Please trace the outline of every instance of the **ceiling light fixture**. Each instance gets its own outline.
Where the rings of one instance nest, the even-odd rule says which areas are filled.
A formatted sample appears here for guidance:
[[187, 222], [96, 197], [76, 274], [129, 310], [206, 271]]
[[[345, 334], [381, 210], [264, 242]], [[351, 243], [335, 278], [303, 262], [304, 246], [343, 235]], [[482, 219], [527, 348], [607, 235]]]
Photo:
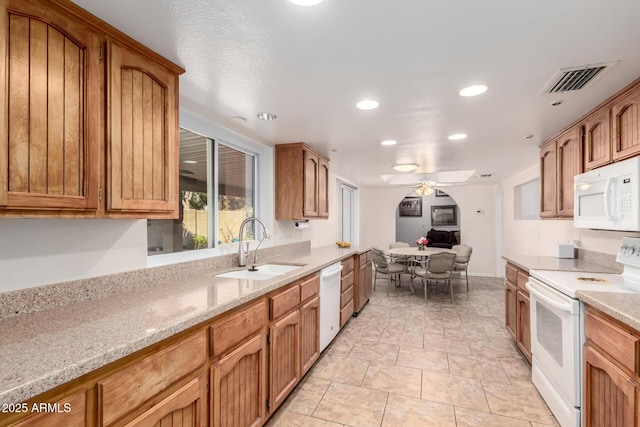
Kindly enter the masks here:
[[377, 108], [379, 106], [379, 102], [375, 100], [362, 100], [356, 104], [357, 108], [363, 110], [369, 110]]
[[419, 166], [420, 165], [413, 163], [409, 163], [411, 164], [396, 164], [391, 168], [399, 172], [410, 172], [416, 170]]
[[289, 0], [293, 3], [297, 5], [308, 7], [309, 6], [313, 6], [321, 2], [323, 0]]
[[457, 133], [459, 134], [453, 134], [448, 136], [448, 139], [451, 140], [460, 140], [465, 139], [467, 138], [467, 134], [461, 133]]
[[195, 160], [184, 160], [183, 163], [188, 164], [197, 164], [197, 161]]
[[386, 146], [390, 146], [398, 144], [396, 140], [382, 140], [380, 144]]
[[422, 196], [423, 195], [427, 196], [432, 194], [434, 191], [433, 187], [431, 187], [428, 183], [423, 181], [424, 182], [419, 183], [415, 191], [418, 195]]
[[257, 118], [263, 120], [267, 121], [271, 121], [277, 119], [277, 115], [272, 113], [265, 112], [261, 112], [257, 114]]
[[470, 97], [480, 95], [484, 93], [488, 90], [488, 86], [483, 84], [479, 85], [473, 85], [465, 88], [459, 91], [459, 95], [465, 97]]

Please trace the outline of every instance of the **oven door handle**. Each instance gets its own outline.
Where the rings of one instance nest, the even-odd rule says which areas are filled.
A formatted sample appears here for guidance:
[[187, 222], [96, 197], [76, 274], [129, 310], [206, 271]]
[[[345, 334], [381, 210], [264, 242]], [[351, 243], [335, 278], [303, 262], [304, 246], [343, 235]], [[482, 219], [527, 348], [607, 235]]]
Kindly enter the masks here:
[[565, 312], [574, 314], [575, 306], [572, 299], [563, 295], [561, 295], [556, 292], [551, 290], [547, 290], [545, 285], [537, 285], [529, 280], [526, 284], [526, 288], [529, 290], [530, 294], [542, 302]]

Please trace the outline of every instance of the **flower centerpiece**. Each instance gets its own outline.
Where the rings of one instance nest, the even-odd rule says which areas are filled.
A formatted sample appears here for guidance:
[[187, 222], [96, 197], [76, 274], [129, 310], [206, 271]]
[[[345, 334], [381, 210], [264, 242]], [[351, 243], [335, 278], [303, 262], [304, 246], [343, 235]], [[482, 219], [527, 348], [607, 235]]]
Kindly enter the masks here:
[[425, 250], [426, 247], [429, 242], [429, 240], [425, 237], [419, 237], [416, 241], [417, 247], [418, 245], [418, 250]]

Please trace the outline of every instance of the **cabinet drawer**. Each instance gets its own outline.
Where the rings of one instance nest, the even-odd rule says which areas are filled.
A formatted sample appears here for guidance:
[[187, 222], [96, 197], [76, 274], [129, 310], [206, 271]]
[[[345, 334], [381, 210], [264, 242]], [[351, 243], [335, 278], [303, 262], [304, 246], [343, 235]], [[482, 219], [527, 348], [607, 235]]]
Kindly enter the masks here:
[[367, 254], [371, 253], [369, 252], [365, 253], [361, 253], [359, 256], [359, 264], [360, 266], [364, 266], [367, 262]]
[[310, 298], [318, 294], [319, 290], [320, 283], [320, 279], [319, 274], [315, 274], [304, 279], [300, 283], [300, 300], [305, 301]]
[[344, 276], [349, 273], [353, 271], [354, 263], [354, 259], [355, 258], [352, 257], [345, 259], [342, 262], [343, 269], [342, 270], [342, 275]]
[[341, 278], [341, 291], [343, 292], [354, 284], [354, 274], [355, 273], [351, 272], [350, 273], [346, 275]]
[[519, 289], [520, 290], [524, 292], [528, 295], [528, 289], [526, 288], [526, 284], [529, 278], [528, 273], [522, 270], [518, 270], [517, 273], [517, 282], [516, 282]]
[[640, 338], [612, 319], [605, 317], [606, 315], [596, 312], [591, 309], [587, 309], [585, 313], [585, 323], [584, 327], [585, 339], [589, 340], [613, 358], [621, 365], [631, 371], [640, 374], [638, 359], [638, 353], [640, 349]]
[[270, 298], [270, 319], [273, 320], [290, 311], [296, 308], [300, 301], [300, 286], [297, 284], [285, 290]]
[[348, 302], [353, 300], [354, 294], [354, 286], [351, 286], [345, 291], [341, 293], [341, 308], [345, 306]]
[[518, 270], [516, 267], [509, 263], [507, 263], [506, 266], [505, 270], [506, 274], [506, 279], [510, 282], [514, 284], [517, 284], [517, 278]]
[[206, 331], [202, 330], [198, 333], [152, 355], [98, 382], [100, 405], [101, 425], [109, 425], [147, 400], [162, 391], [167, 389], [174, 383], [206, 363]]
[[352, 298], [341, 310], [340, 319], [340, 327], [342, 328], [353, 314], [354, 312], [354, 303]]
[[267, 306], [265, 300], [263, 299], [258, 302], [247, 307], [229, 317], [215, 322], [210, 328], [211, 345], [210, 352], [212, 357], [218, 356], [242, 342], [247, 338], [256, 333], [266, 324], [267, 317]]

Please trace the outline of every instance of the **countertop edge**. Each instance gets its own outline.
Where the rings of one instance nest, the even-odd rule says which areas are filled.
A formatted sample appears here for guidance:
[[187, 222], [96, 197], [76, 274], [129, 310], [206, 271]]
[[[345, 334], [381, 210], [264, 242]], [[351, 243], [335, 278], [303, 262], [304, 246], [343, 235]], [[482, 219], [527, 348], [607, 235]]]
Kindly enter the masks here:
[[640, 331], [640, 304], [640, 294], [619, 293], [611, 292], [577, 291], [576, 295], [582, 302], [593, 307], [635, 329]]

